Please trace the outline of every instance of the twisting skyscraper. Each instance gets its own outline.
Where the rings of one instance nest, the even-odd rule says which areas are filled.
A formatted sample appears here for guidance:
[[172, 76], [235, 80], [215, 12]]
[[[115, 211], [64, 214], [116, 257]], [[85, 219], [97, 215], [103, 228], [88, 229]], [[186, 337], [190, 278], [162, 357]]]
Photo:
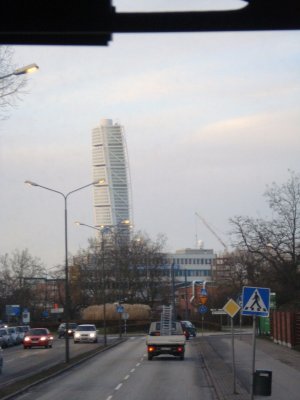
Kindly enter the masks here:
[[99, 125], [92, 130], [92, 152], [93, 176], [95, 180], [105, 179], [105, 184], [94, 188], [94, 199], [95, 225], [99, 227], [103, 226], [116, 227], [120, 226], [124, 221], [132, 221], [131, 215], [130, 198], [130, 178], [126, 144], [123, 127], [109, 119], [102, 119]]

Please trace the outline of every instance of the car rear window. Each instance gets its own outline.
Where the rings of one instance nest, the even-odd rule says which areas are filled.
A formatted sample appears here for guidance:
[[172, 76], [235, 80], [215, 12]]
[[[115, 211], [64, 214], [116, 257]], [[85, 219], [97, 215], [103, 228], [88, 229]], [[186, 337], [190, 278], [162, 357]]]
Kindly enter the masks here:
[[97, 329], [93, 326], [87, 325], [80, 325], [82, 326], [78, 326], [76, 329], [76, 330], [85, 331], [93, 331]]
[[43, 335], [47, 334], [47, 330], [45, 329], [32, 329], [28, 331], [29, 335]]

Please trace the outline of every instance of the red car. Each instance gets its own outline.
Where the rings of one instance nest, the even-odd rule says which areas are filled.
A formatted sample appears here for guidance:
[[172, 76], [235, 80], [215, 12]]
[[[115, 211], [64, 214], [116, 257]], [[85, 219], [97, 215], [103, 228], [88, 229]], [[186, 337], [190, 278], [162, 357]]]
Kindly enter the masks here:
[[49, 331], [47, 328], [33, 328], [28, 331], [24, 337], [23, 341], [23, 345], [24, 349], [25, 349], [33, 347], [39, 347], [52, 348], [53, 340], [53, 336]]

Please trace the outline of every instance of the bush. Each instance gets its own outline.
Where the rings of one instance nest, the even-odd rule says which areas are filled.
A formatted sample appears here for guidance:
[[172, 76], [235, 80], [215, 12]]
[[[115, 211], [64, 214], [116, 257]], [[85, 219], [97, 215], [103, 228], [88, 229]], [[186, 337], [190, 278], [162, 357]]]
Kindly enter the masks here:
[[[132, 321], [149, 320], [151, 311], [150, 307], [146, 305], [140, 304], [121, 304], [124, 308], [124, 312], [129, 314], [128, 320]], [[103, 312], [103, 305], [94, 305], [88, 307], [82, 311], [82, 321], [90, 320], [99, 321], [103, 321], [104, 317]], [[106, 320], [113, 321], [118, 321], [120, 318], [120, 313], [117, 312], [115, 304], [106, 304], [105, 310], [105, 314]]]

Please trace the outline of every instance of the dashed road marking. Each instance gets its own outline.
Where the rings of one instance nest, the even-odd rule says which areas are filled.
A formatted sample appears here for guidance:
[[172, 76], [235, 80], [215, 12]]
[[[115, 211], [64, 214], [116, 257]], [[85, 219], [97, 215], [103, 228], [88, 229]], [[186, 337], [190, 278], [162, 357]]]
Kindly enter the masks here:
[[120, 389], [121, 388], [123, 384], [121, 383], [119, 384], [115, 387], [115, 389], [116, 391]]
[[128, 380], [130, 376], [131, 375], [126, 375], [124, 378], [124, 380]]
[[132, 374], [135, 370], [135, 369], [136, 368], [131, 369], [130, 373], [131, 372]]

